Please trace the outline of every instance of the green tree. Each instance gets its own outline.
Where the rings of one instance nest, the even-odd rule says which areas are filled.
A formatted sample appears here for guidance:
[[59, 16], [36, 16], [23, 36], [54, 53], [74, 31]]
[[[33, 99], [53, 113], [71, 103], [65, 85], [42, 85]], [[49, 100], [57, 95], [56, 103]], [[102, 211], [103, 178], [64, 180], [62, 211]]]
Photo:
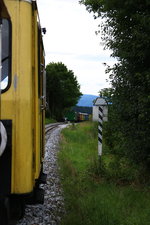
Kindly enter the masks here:
[[111, 78], [112, 86], [114, 90], [112, 99], [113, 103], [113, 116], [112, 118], [117, 132], [121, 135], [123, 140], [124, 154], [131, 158], [137, 162], [142, 162], [150, 168], [150, 116], [150, 66], [149, 62], [150, 42], [150, 1], [146, 0], [91, 0], [82, 0], [81, 2], [85, 5], [90, 12], [94, 12], [95, 16], [103, 18], [103, 21], [101, 27], [101, 32], [103, 36], [103, 40], [105, 43], [105, 47], [113, 50], [112, 56], [116, 57], [118, 61], [113, 68], [109, 68], [108, 71], [111, 72]]
[[99, 96], [102, 97], [106, 98], [108, 102], [112, 102], [113, 92], [113, 88], [104, 88], [99, 91]]
[[63, 63], [59, 62], [57, 63], [50, 63], [46, 66], [47, 80], [47, 93], [48, 109], [50, 116], [50, 117], [54, 118], [58, 121], [62, 119], [65, 111], [76, 104], [80, 96], [82, 95], [80, 91], [80, 86], [78, 83], [77, 79], [72, 70], [68, 70], [66, 66]]

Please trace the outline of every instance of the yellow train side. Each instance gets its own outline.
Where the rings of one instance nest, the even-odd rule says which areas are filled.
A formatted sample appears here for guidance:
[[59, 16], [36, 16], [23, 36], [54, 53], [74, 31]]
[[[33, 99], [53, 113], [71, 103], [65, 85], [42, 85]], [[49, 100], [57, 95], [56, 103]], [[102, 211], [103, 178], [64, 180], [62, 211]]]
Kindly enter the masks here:
[[[0, 17], [3, 27], [5, 22], [9, 31], [9, 63], [8, 61], [9, 67], [8, 81], [5, 88], [1, 90], [0, 97], [0, 116], [1, 126], [4, 126], [7, 136], [7, 144], [0, 157], [0, 200], [2, 203], [4, 199], [13, 196], [18, 196], [34, 195], [35, 190], [38, 190], [38, 185], [42, 180], [42, 164], [44, 153], [44, 111], [46, 103], [45, 96], [45, 87], [44, 52], [41, 29], [39, 22], [37, 7], [36, 1], [28, 0], [1, 0], [0, 5]], [[0, 224], [6, 224], [2, 220], [6, 220], [0, 218]], [[5, 173], [8, 174], [7, 178], [5, 181]], [[1, 83], [4, 75], [2, 73]], [[6, 153], [9, 158], [7, 162]], [[2, 59], [2, 68], [4, 63]], [[3, 137], [1, 133], [1, 142]], [[2, 46], [2, 54], [4, 50]], [[2, 39], [2, 44], [3, 46], [3, 37]], [[4, 187], [8, 185], [11, 187]], [[5, 61], [6, 64], [7, 59]]]

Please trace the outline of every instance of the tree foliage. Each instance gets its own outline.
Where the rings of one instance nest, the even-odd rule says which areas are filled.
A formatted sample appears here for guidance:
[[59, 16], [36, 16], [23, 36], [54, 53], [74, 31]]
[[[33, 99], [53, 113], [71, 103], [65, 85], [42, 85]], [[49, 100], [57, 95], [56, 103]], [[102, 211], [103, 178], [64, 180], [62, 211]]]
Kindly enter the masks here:
[[111, 103], [112, 102], [113, 92], [113, 88], [104, 88], [99, 91], [99, 95], [100, 97], [104, 97], [107, 101], [107, 102]]
[[113, 50], [112, 56], [117, 58], [118, 62], [112, 68], [108, 68], [108, 71], [112, 73], [110, 76], [113, 89], [113, 116], [111, 120], [114, 125], [117, 132], [121, 135], [123, 142], [124, 153], [135, 161], [144, 163], [148, 166], [150, 166], [150, 111], [150, 65], [149, 61], [150, 43], [150, 1], [146, 0], [95, 0], [83, 0], [80, 2], [86, 5], [87, 10], [94, 13], [95, 17], [102, 17], [104, 22], [101, 26], [101, 31], [102, 37], [105, 42], [105, 47]]
[[75, 105], [76, 105], [77, 102], [80, 96], [82, 95], [80, 91], [80, 86], [78, 83], [77, 79], [72, 70], [68, 70], [66, 66], [63, 63], [60, 62], [56, 63], [50, 63], [46, 66], [47, 80], [47, 98], [49, 111], [50, 117], [54, 118], [57, 120], [61, 120], [63, 117], [64, 111], [69, 108]]

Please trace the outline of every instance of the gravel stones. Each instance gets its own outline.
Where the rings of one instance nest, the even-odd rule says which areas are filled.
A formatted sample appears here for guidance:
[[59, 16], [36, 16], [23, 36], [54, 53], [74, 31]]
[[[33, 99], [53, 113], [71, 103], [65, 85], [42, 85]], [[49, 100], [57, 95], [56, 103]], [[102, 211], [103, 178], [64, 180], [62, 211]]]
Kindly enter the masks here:
[[63, 196], [63, 192], [60, 181], [57, 162], [57, 154], [59, 150], [60, 132], [66, 125], [60, 125], [60, 126], [49, 132], [46, 137], [47, 141], [45, 148], [44, 170], [44, 173], [48, 174], [47, 175], [47, 184], [41, 185], [41, 186], [45, 191], [44, 204], [42, 205], [29, 205], [26, 207], [25, 214], [24, 218], [17, 223], [17, 225], [59, 225], [62, 217], [65, 213], [64, 200]]

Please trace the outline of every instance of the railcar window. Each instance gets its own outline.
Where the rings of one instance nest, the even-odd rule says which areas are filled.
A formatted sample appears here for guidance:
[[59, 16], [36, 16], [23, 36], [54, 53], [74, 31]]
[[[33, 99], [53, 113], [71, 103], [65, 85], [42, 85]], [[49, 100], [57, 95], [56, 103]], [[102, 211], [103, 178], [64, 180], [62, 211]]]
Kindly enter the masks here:
[[1, 52], [1, 67], [2, 65], [1, 74], [1, 81], [0, 79], [1, 84], [0, 87], [2, 91], [6, 90], [8, 86], [10, 79], [10, 56], [11, 58], [10, 49], [10, 23], [8, 19], [2, 19], [1, 34], [1, 47], [2, 45]]

